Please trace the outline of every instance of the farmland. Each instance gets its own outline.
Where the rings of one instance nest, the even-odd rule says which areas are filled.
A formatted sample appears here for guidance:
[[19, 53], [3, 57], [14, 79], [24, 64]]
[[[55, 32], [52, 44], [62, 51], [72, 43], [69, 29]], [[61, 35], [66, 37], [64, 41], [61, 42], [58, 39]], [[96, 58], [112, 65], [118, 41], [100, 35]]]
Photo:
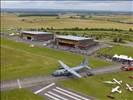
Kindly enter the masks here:
[[[50, 31], [59, 34], [59, 33], [63, 35], [69, 34], [73, 35], [77, 35], [89, 37], [92, 37], [99, 40], [100, 38], [100, 40], [104, 39], [113, 41], [116, 37], [118, 37], [122, 38], [123, 42], [130, 41], [132, 42], [133, 40], [133, 31], [129, 31], [130, 29], [132, 30], [132, 23], [129, 24], [129, 22], [132, 22], [132, 16], [126, 15], [107, 16], [93, 16], [92, 18], [86, 17], [88, 18], [73, 18], [69, 17], [63, 18], [57, 18], [57, 16], [26, 16], [20, 17], [18, 16], [14, 13], [2, 13], [1, 16], [1, 32], [8, 33], [14, 32], [18, 32], [20, 29], [23, 30], [28, 30], [33, 29], [43, 31]], [[75, 30], [70, 30], [73, 28], [80, 28]], [[78, 30], [81, 28], [83, 30]], [[44, 29], [45, 30], [40, 30], [40, 29]]]
[[[1, 70], [1, 79], [4, 80], [14, 79], [19, 78], [31, 76], [40, 75], [47, 75], [51, 74], [54, 70], [58, 68], [59, 65], [58, 62], [59, 59], [63, 61], [67, 64], [71, 66], [74, 66], [78, 64], [82, 61], [83, 57], [83, 56], [67, 52], [60, 51], [46, 48], [38, 47], [32, 48], [27, 44], [17, 42], [9, 40], [3, 39], [2, 38], [1, 44], [2, 42], [1, 49]], [[97, 58], [89, 57], [90, 66], [95, 67], [101, 67], [110, 65], [112, 63], [104, 61]]]
[[133, 83], [132, 79], [129, 79], [128, 76], [133, 75], [133, 73], [131, 72], [116, 72], [118, 73], [114, 73], [99, 75], [95, 76], [81, 79], [77, 80], [70, 79], [65, 81], [60, 81], [59, 84], [61, 84], [63, 86], [67, 87], [71, 89], [74, 89], [75, 91], [79, 91], [79, 92], [87, 94], [85, 95], [90, 95], [95, 97], [99, 100], [109, 100], [109, 98], [107, 98], [107, 95], [109, 95], [112, 88], [116, 86], [114, 85], [104, 84], [103, 81], [113, 80], [111, 79], [115, 78], [119, 80], [122, 80], [123, 81], [122, 88], [122, 94], [117, 94], [117, 93], [112, 94], [113, 98], [114, 96], [116, 100], [123, 100], [127, 99], [128, 100], [132, 100], [133, 98], [132, 93], [126, 90], [125, 83], [128, 83], [133, 84]]
[[[1, 27], [2, 25], [1, 30], [15, 29], [20, 28], [24, 29], [25, 28], [38, 28], [45, 27], [43, 28], [52, 27], [56, 29], [67, 28], [72, 28], [76, 27], [83, 28], [109, 28], [107, 29], [111, 28], [129, 30], [127, 29], [132, 28], [132, 24], [127, 24], [123, 23], [113, 22], [106, 20], [96, 19], [90, 18], [92, 19], [86, 18], [88, 19], [74, 18], [59, 18], [59, 19], [55, 16], [32, 16], [20, 17], [12, 13], [2, 13], [1, 16]], [[132, 17], [127, 15], [127, 17], [124, 16], [125, 20], [129, 20], [133, 18]], [[121, 17], [123, 18], [122, 14]], [[109, 17], [107, 16], [106, 16], [107, 18]], [[100, 18], [99, 16], [98, 18]]]

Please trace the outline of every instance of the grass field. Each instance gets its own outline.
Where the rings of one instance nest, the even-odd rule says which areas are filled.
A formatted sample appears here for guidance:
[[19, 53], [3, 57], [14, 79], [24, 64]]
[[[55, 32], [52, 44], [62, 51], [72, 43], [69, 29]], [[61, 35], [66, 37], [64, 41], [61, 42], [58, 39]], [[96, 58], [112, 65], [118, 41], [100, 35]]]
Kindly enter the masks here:
[[115, 16], [116, 15], [112, 15], [110, 16], [106, 17], [108, 16], [95, 16], [91, 19], [104, 20], [106, 20], [114, 22], [123, 23], [133, 23], [133, 16], [122, 15], [124, 16], [119, 15]]
[[33, 94], [34, 93], [29, 90], [25, 89], [16, 89], [14, 90], [13, 90], [1, 92], [1, 100], [44, 100], [44, 97], [43, 97]]
[[67, 80], [63, 81], [61, 81], [58, 83], [65, 87], [72, 89], [81, 93], [85, 93], [87, 95], [92, 96], [98, 98], [95, 100], [111, 100], [106, 96], [110, 94], [111, 89], [115, 87], [116, 86], [118, 85], [112, 85], [103, 83], [103, 81], [113, 80], [111, 79], [115, 78], [119, 80], [122, 80], [123, 82], [122, 87], [121, 85], [122, 93], [123, 94], [119, 94], [117, 93], [111, 94], [114, 98], [115, 96], [115, 100], [132, 100], [133, 98], [133, 97], [132, 93], [126, 90], [126, 88], [125, 83], [129, 83], [129, 84], [133, 85], [133, 83], [132, 79], [131, 79], [127, 77], [133, 75], [133, 73], [131, 72], [116, 72], [118, 73], [114, 73], [99, 75], [95, 76], [86, 78], [78, 79], [79, 80], [75, 79], [76, 80], [72, 79]]
[[75, 29], [75, 31], [71, 30], [52, 30], [52, 32], [64, 35], [68, 34], [66, 35], [76, 35], [80, 36], [78, 35], [83, 36], [90, 37], [101, 40], [106, 39], [107, 40], [114, 41], [112, 40], [116, 37], [120, 37], [124, 40], [122, 41], [133, 41], [133, 32], [125, 31], [120, 31], [122, 32], [116, 31], [102, 31], [98, 30], [100, 31], [94, 30], [96, 31], [92, 30], [94, 31], [88, 30], [81, 31], [80, 29], [80, 31], [76, 31]]
[[[46, 48], [38, 47], [31, 48], [29, 45], [30, 44], [19, 43], [21, 42], [15, 42], [10, 40], [2, 39], [1, 42], [1, 78], [2, 80], [6, 80], [20, 78], [29, 76], [40, 75], [47, 75], [51, 74], [54, 70], [58, 68], [59, 65], [58, 62], [59, 59], [63, 61], [65, 63], [71, 66], [79, 65], [83, 58], [83, 56], [67, 52], [60, 51]], [[97, 58], [90, 57], [89, 60], [91, 66], [94, 67], [101, 67], [111, 65], [112, 63], [101, 60]]]
[[109, 48], [104, 48], [98, 51], [97, 54], [100, 55], [107, 55], [112, 57], [112, 56], [116, 54], [121, 55], [125, 55], [133, 57], [133, 47], [123, 46], [115, 45], [117, 46], [111, 47], [113, 48], [107, 47]]
[[[1, 30], [5, 30], [19, 28], [39, 28], [44, 27], [44, 28], [48, 27], [61, 28], [70, 28], [74, 27], [87, 28], [85, 27], [92, 28], [115, 28], [119, 29], [128, 30], [130, 28], [132, 28], [132, 24], [127, 24], [123, 23], [113, 22], [106, 20], [85, 19], [79, 19], [63, 18], [57, 19], [56, 17], [46, 16], [37, 16], [23, 17], [19, 17], [14, 14], [5, 13], [3, 14], [2, 12], [1, 17]], [[130, 16], [126, 16], [127, 20], [130, 20], [131, 18]], [[106, 16], [107, 18], [109, 17], [107, 16]]]

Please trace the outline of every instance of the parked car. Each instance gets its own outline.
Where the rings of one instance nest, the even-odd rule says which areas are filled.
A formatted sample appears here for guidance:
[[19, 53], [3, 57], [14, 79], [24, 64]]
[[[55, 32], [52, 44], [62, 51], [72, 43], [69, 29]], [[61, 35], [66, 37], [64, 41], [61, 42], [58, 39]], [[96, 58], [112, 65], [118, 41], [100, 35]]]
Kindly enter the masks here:
[[121, 69], [125, 71], [133, 71], [133, 66], [122, 66]]

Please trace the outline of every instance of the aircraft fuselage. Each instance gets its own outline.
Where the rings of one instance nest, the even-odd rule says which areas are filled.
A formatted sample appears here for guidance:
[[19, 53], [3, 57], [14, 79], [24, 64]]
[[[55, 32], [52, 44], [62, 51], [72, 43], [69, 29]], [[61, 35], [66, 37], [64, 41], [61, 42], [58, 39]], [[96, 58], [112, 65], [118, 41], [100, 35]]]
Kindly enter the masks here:
[[[56, 70], [52, 75], [57, 76], [68, 76], [72, 74], [67, 71], [68, 70], [62, 69], [58, 69], [60, 70]], [[73, 70], [77, 72], [81, 69], [85, 67], [82, 66], [79, 66], [71, 68]]]

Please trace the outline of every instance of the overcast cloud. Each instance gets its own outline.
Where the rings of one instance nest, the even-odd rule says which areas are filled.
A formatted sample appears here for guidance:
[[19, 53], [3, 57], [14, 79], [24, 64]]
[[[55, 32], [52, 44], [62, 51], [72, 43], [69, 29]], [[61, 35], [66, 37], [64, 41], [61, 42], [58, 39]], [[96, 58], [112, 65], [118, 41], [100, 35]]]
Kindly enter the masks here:
[[1, 1], [1, 4], [2, 8], [19, 8], [28, 9], [26, 8], [35, 9], [71, 9], [76, 10], [80, 9], [81, 10], [102, 10], [117, 11], [133, 11], [133, 1]]

